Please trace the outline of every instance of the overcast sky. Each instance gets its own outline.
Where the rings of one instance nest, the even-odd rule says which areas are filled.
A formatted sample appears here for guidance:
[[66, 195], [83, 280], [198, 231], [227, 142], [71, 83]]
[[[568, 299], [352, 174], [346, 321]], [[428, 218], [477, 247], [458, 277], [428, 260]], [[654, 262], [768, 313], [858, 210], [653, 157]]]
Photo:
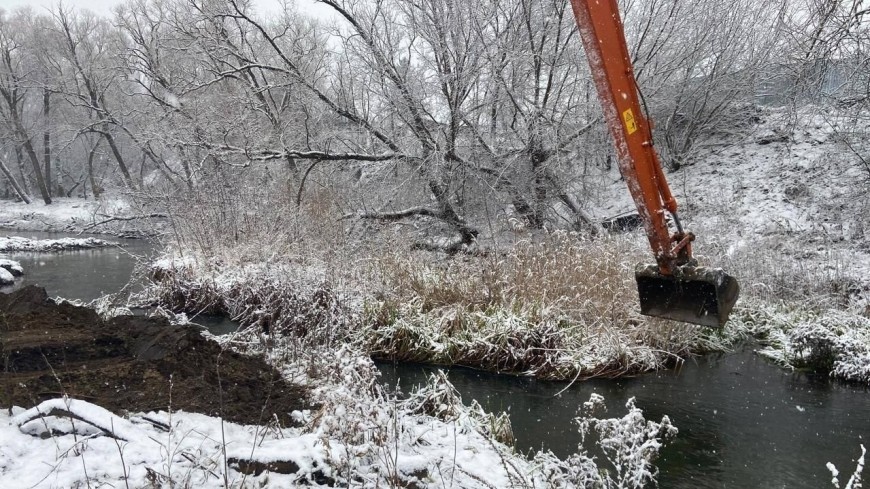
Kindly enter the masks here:
[[[104, 15], [109, 14], [114, 6], [121, 2], [121, 0], [63, 0], [64, 5], [79, 8], [86, 8], [100, 14]], [[37, 10], [44, 10], [57, 4], [59, 0], [0, 0], [0, 8], [11, 10], [20, 6], [30, 5]], [[329, 16], [330, 9], [322, 5], [316, 5], [313, 0], [296, 0], [299, 10], [322, 18]], [[277, 0], [254, 0], [254, 4], [261, 13], [267, 13], [270, 11], [274, 11], [280, 8], [280, 2]]]

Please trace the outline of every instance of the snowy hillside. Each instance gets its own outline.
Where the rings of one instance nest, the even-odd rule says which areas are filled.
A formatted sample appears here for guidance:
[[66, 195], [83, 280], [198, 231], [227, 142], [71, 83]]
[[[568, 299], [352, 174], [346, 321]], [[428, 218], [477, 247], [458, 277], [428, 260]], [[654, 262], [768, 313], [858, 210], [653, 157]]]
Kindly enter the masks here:
[[[761, 118], [761, 122], [745, 132], [709, 143], [699, 151], [695, 162], [667, 175], [671, 188], [679, 202], [682, 222], [698, 236], [697, 250], [700, 255], [708, 254], [714, 256], [722, 252], [734, 258], [751, 255], [784, 260], [783, 267], [803, 263], [817, 267], [835, 267], [832, 271], [868, 284], [870, 272], [870, 172], [838, 137], [838, 130], [850, 123], [825, 114], [820, 109], [810, 108], [803, 111], [797, 121], [790, 120], [785, 112], [769, 110]], [[610, 176], [606, 189], [593, 200], [593, 213], [601, 220], [635, 210], [624, 184], [613, 171]]]

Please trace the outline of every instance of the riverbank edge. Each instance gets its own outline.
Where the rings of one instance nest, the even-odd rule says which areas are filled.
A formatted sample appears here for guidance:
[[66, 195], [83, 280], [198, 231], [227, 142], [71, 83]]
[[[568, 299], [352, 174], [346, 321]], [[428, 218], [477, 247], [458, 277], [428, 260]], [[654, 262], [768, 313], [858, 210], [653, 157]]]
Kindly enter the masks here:
[[67, 233], [110, 236], [129, 239], [152, 238], [164, 235], [166, 216], [137, 209], [130, 199], [122, 194], [111, 194], [97, 200], [76, 198], [55, 198], [49, 206], [39, 202], [28, 203], [4, 200], [0, 206], [0, 230], [25, 233], [31, 232]]
[[[783, 368], [816, 370], [846, 381], [870, 383], [870, 318], [838, 309], [814, 310], [798, 304], [775, 304], [752, 298], [742, 299], [726, 326], [718, 330], [663, 322], [654, 323], [650, 328], [674, 328], [660, 335], [636, 334], [643, 327], [629, 321], [621, 332], [610, 328], [605, 334], [575, 334], [584, 327], [556, 317], [548, 317], [539, 310], [507, 309], [468, 310], [461, 308], [429, 310], [418, 300], [401, 304], [355, 290], [338, 293], [328, 283], [282, 277], [281, 266], [213, 269], [190, 256], [184, 259], [163, 258], [152, 264], [150, 300], [176, 312], [222, 314], [239, 322], [243, 328], [267, 334], [302, 336], [315, 343], [352, 344], [374, 360], [468, 367], [495, 373], [528, 376], [544, 380], [573, 381], [598, 377], [613, 378], [672, 368], [693, 356], [729, 351], [741, 342], [752, 339], [763, 346], [756, 352]], [[671, 336], [672, 343], [660, 340]]]
[[[720, 331], [659, 322], [656, 327], [666, 328], [660, 336], [675, 338], [669, 346], [635, 324], [628, 324], [624, 331], [586, 329], [580, 334], [580, 325], [573, 325], [557, 317], [549, 317], [539, 311], [495, 309], [480, 311], [456, 309], [426, 310], [418, 301], [401, 305], [355, 291], [338, 293], [326, 282], [288, 279], [277, 265], [236, 268], [229, 266], [219, 270], [210, 269], [189, 256], [183, 259], [161, 259], [153, 263], [150, 272], [152, 285], [146, 293], [147, 300], [177, 312], [225, 315], [240, 323], [242, 328], [266, 334], [295, 336], [316, 344], [353, 344], [373, 359], [445, 366], [463, 366], [501, 374], [523, 375], [548, 380], [579, 380], [597, 377], [615, 378], [674, 367], [688, 357], [706, 353], [727, 351], [738, 341], [751, 335], [753, 326], [742, 322], [732, 322]], [[655, 344], [642, 341], [650, 337], [660, 341]]]

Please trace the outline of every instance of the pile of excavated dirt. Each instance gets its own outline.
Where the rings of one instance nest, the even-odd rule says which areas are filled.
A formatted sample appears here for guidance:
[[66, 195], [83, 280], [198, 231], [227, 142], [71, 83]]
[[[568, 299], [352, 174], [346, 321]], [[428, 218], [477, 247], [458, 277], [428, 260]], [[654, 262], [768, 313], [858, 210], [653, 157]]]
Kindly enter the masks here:
[[43, 288], [30, 286], [8, 294], [0, 294], [0, 407], [19, 406], [28, 408], [44, 400], [66, 395], [94, 403], [116, 412], [130, 411], [181, 410], [216, 416], [238, 423], [257, 424], [268, 422], [275, 414], [284, 424], [290, 424], [290, 411], [310, 408], [307, 389], [290, 383], [262, 359], [224, 350], [215, 342], [206, 338], [195, 327], [170, 325], [165, 319], [131, 316], [122, 316], [103, 321], [92, 309], [51, 301]]

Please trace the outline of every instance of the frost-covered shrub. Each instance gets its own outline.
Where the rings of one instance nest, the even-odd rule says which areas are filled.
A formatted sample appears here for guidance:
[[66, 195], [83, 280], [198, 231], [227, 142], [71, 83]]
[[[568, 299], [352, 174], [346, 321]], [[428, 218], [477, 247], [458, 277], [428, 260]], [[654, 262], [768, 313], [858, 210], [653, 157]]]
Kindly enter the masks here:
[[608, 487], [606, 479], [599, 470], [594, 459], [584, 454], [573, 454], [565, 459], [560, 459], [550, 451], [541, 451], [534, 455], [533, 462], [538, 468], [537, 478], [542, 482], [544, 487], [561, 488], [579, 488], [600, 489]]
[[833, 364], [830, 375], [840, 378], [859, 381], [866, 383], [870, 383], [870, 346], [867, 341], [863, 341], [850, 336], [841, 337], [838, 343], [839, 352]]
[[870, 318], [839, 311], [829, 310], [820, 312], [797, 308], [786, 309], [770, 307], [755, 309], [751, 315], [740, 313], [737, 320], [751, 323], [753, 328], [766, 339], [767, 346], [759, 352], [786, 367], [799, 368], [809, 368], [830, 373], [834, 377], [861, 382], [870, 383]]
[[453, 385], [448, 380], [446, 375], [442, 370], [430, 375], [426, 386], [413, 393], [405, 403], [406, 408], [410, 413], [431, 416], [444, 421], [456, 419], [464, 409], [460, 395]]
[[789, 334], [789, 339], [791, 343], [793, 352], [792, 362], [798, 367], [805, 367], [826, 372], [831, 371], [838, 355], [839, 345], [839, 335], [830, 328], [818, 323], [812, 323], [796, 326]]
[[600, 449], [604, 456], [604, 463], [594, 458], [582, 443], [578, 448], [578, 452], [562, 461], [549, 452], [539, 452], [533, 460], [539, 468], [539, 476], [546, 487], [571, 487], [615, 489], [639, 489], [654, 483], [658, 472], [654, 463], [664, 443], [676, 436], [677, 430], [666, 415], [658, 422], [647, 420], [632, 398], [626, 404], [629, 413], [620, 418], [596, 418], [594, 413], [605, 408], [603, 396], [593, 394], [580, 410], [581, 415], [575, 419], [584, 442], [593, 433], [597, 436]]
[[189, 256], [183, 259], [163, 259], [152, 264], [149, 274], [153, 285], [146, 293], [154, 301], [170, 310], [198, 314], [224, 314], [239, 322], [245, 328], [251, 328], [262, 334], [282, 336], [294, 336], [302, 342], [329, 345], [344, 337], [355, 318], [343, 299], [330, 283], [314, 272], [294, 269], [288, 265], [250, 264], [227, 264], [211, 258]]
[[402, 405], [403, 409], [409, 414], [431, 416], [444, 421], [456, 421], [466, 428], [470, 427], [481, 432], [493, 440], [508, 446], [512, 446], [514, 442], [514, 436], [509, 416], [505, 412], [497, 413], [490, 413], [484, 410], [477, 401], [472, 401], [471, 405], [467, 407], [463, 404], [460, 394], [449, 381], [446, 374], [441, 370], [430, 375], [427, 384], [413, 393]]
[[653, 464], [664, 442], [676, 436], [677, 429], [667, 416], [663, 416], [660, 422], [646, 420], [641, 409], [636, 406], [634, 397], [625, 404], [629, 412], [621, 418], [600, 419], [592, 417], [592, 413], [605, 407], [603, 397], [593, 394], [588, 402], [583, 405], [587, 415], [576, 420], [581, 434], [584, 438], [594, 431], [598, 436], [600, 446], [610, 466], [606, 469], [607, 487], [632, 488], [640, 488], [655, 480], [658, 471]]

